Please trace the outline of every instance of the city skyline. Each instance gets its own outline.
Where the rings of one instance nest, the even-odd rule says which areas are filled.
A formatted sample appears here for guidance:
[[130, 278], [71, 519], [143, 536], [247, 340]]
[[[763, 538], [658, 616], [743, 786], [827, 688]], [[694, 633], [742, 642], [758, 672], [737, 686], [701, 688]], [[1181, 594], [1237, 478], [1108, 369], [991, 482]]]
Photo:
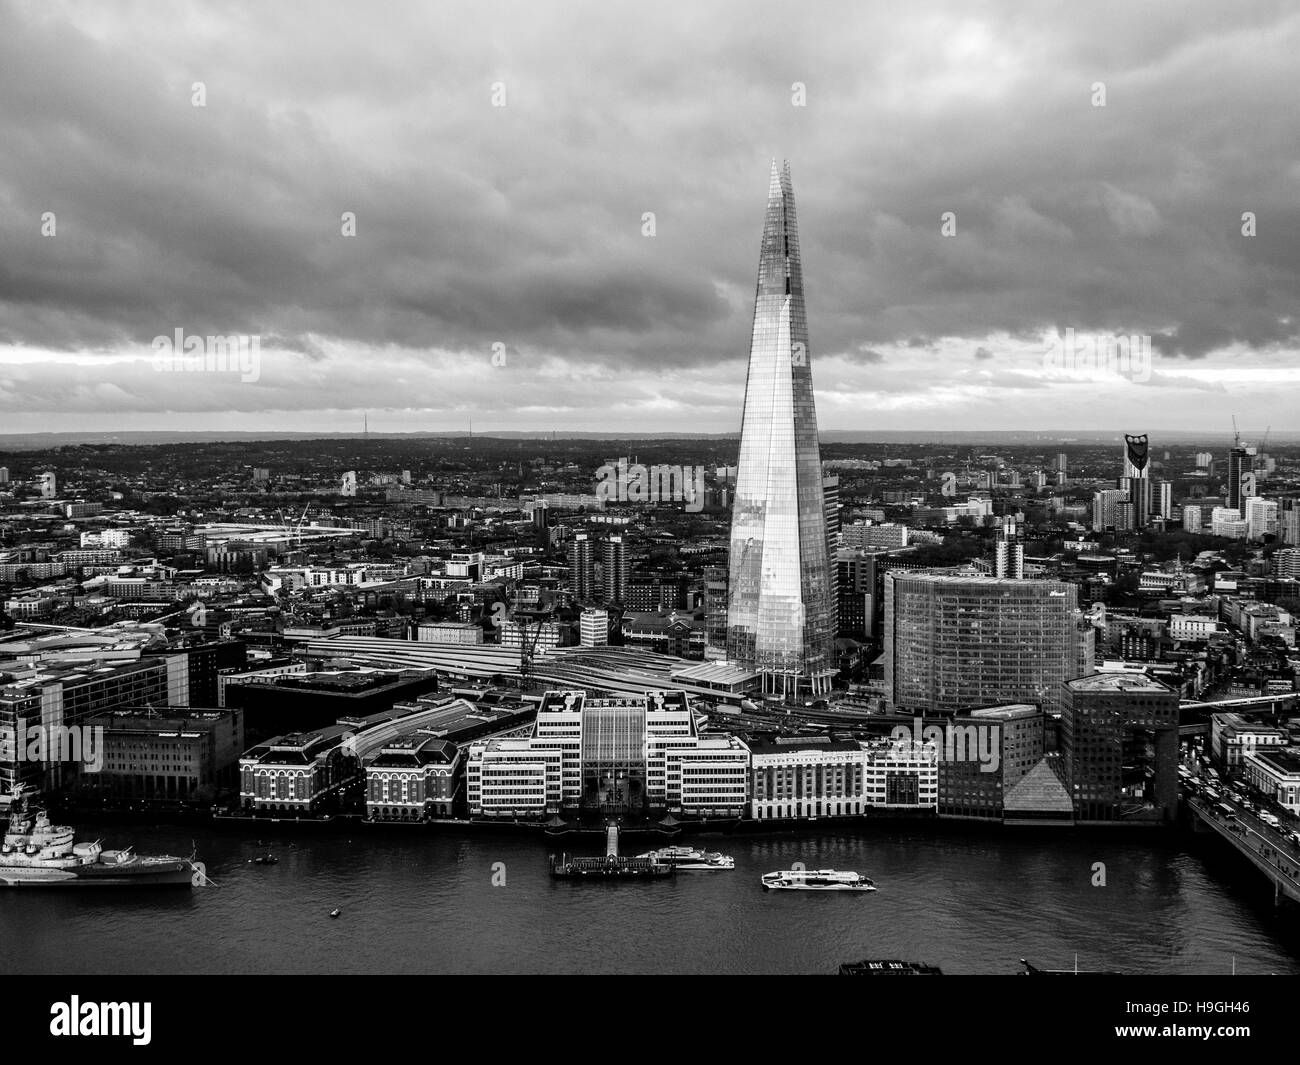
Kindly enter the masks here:
[[[486, 6], [462, 27], [415, 6], [395, 5], [382, 25], [325, 4], [306, 27], [297, 9], [181, 8], [163, 24], [138, 9], [9, 2], [0, 60], [7, 100], [0, 225], [9, 263], [0, 294], [0, 412], [11, 431], [91, 429], [331, 430], [363, 421], [401, 431], [536, 429], [734, 432], [747, 307], [747, 186], [773, 153], [796, 159], [815, 224], [803, 237], [827, 278], [814, 295], [823, 430], [855, 430], [865, 409], [882, 431], [931, 422], [975, 430], [1005, 426], [1008, 406], [1032, 426], [1139, 425], [1152, 435], [1201, 422], [1207, 399], [1262, 426], [1294, 431], [1297, 164], [1287, 156], [1285, 99], [1300, 19], [1261, 2], [1224, 15], [1209, 5], [1138, 11], [1103, 4], [1085, 27], [1052, 13], [1030, 24], [1009, 4], [881, 12], [834, 5], [736, 28], [717, 11], [675, 20], [582, 7], [555, 14]], [[258, 373], [160, 374], [152, 341], [175, 335], [260, 337]], [[1150, 338], [1150, 363], [1128, 373], [1063, 372], [1052, 342], [1068, 336], [1086, 345], [1116, 334]], [[237, 30], [245, 44], [214, 67], [210, 44]], [[356, 73], [342, 88], [321, 73], [323, 58]], [[755, 63], [779, 32], [783, 63]], [[575, 38], [594, 46], [576, 59], [564, 45]], [[637, 59], [614, 58], [635, 38]]]

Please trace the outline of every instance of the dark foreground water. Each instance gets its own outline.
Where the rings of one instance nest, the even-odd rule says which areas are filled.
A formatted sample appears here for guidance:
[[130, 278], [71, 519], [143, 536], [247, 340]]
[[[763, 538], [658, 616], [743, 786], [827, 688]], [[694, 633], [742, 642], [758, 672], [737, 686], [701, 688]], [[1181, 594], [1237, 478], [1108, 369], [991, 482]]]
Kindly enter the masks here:
[[[141, 852], [190, 853], [192, 838], [217, 887], [172, 892], [0, 891], [0, 962], [9, 973], [833, 973], [840, 961], [893, 956], [940, 965], [947, 974], [1014, 974], [1021, 956], [1046, 967], [1106, 968], [1133, 973], [1214, 974], [1239, 974], [1300, 973], [1300, 909], [1274, 910], [1268, 883], [1217, 840], [1122, 835], [1046, 837], [988, 830], [974, 834], [937, 826], [761, 836], [701, 837], [698, 842], [736, 857], [733, 871], [680, 874], [673, 880], [603, 884], [549, 880], [546, 860], [552, 841], [517, 835], [468, 836], [359, 827], [351, 834], [264, 834], [265, 848], [229, 832], [140, 825], [94, 826], [81, 836], [103, 836], [108, 847], [133, 841]], [[758, 877], [797, 861], [811, 868], [856, 869], [875, 878], [876, 894], [763, 892]], [[601, 840], [568, 838], [563, 846], [579, 853], [601, 853]], [[248, 859], [269, 849], [281, 859], [274, 867], [249, 864]], [[1106, 887], [1092, 887], [1096, 862], [1105, 863]]]

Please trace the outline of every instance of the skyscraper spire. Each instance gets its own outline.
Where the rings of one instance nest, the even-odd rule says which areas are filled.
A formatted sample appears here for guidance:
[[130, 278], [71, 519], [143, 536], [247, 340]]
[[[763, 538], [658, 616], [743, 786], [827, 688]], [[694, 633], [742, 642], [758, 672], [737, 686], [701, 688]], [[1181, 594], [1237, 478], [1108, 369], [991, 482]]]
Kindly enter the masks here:
[[732, 522], [728, 608], [728, 658], [762, 672], [766, 692], [791, 696], [828, 691], [833, 673], [833, 611], [822, 482], [796, 216], [789, 163], [778, 169], [774, 160], [761, 247]]

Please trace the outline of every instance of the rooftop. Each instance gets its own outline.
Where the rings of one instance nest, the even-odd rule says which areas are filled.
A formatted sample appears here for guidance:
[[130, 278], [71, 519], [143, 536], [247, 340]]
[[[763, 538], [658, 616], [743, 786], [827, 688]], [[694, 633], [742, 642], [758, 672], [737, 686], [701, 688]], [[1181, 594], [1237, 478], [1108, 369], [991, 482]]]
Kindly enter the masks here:
[[1070, 691], [1087, 692], [1146, 692], [1154, 694], [1173, 694], [1173, 689], [1155, 678], [1143, 673], [1131, 672], [1099, 672], [1065, 682]]

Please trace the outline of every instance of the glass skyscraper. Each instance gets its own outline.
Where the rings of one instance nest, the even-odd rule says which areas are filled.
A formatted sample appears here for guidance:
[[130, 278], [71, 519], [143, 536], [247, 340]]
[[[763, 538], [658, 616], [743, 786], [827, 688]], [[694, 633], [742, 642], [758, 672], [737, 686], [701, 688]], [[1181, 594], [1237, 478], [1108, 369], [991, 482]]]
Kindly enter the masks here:
[[732, 519], [727, 622], [727, 658], [762, 673], [764, 692], [791, 697], [828, 692], [835, 669], [832, 586], [827, 544], [825, 507], [795, 209], [789, 163], [779, 170], [774, 160], [761, 250]]

